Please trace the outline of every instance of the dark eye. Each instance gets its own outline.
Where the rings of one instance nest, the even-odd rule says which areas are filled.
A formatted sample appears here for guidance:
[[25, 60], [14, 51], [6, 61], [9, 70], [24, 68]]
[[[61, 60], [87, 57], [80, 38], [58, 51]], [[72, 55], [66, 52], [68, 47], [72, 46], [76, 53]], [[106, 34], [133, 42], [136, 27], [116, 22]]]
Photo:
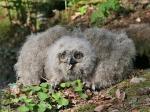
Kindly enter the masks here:
[[65, 59], [66, 55], [66, 51], [62, 52], [64, 53], [60, 53], [60, 59]]
[[81, 59], [83, 57], [83, 53], [79, 52], [75, 52], [74, 54], [74, 58], [77, 59]]

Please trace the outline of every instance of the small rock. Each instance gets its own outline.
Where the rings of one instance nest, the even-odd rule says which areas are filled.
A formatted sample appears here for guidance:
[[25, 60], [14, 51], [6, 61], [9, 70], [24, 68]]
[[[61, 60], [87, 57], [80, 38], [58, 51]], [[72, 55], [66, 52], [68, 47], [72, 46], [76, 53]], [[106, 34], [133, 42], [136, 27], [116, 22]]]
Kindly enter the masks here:
[[134, 77], [129, 81], [132, 83], [138, 83], [143, 82], [147, 79], [141, 77], [141, 78]]
[[141, 18], [136, 18], [136, 22], [141, 22]]
[[141, 95], [150, 95], [150, 87], [143, 87], [145, 88], [141, 88], [138, 90], [138, 94]]

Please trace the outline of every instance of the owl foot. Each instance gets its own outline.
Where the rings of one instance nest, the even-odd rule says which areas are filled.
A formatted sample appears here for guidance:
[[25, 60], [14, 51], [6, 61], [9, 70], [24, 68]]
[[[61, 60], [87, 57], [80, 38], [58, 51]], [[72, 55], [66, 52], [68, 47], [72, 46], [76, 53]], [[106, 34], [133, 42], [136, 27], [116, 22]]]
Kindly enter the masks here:
[[91, 82], [87, 81], [84, 81], [83, 84], [84, 84], [86, 88], [90, 88], [91, 86]]
[[62, 78], [60, 78], [56, 77], [58, 78], [54, 77], [52, 79], [48, 80], [48, 83], [51, 84], [51, 85], [53, 89], [57, 89], [58, 86], [62, 80]]
[[94, 91], [95, 91], [95, 84], [92, 83], [88, 81], [84, 81], [83, 84], [84, 84], [86, 88], [90, 88], [91, 89]]
[[48, 81], [48, 82], [52, 87], [52, 89], [56, 89], [58, 87], [59, 83], [60, 82], [54, 81]]
[[88, 88], [89, 88], [93, 90], [94, 91], [98, 91], [102, 89], [98, 84], [92, 82], [86, 81], [84, 81], [83, 83], [87, 89]]

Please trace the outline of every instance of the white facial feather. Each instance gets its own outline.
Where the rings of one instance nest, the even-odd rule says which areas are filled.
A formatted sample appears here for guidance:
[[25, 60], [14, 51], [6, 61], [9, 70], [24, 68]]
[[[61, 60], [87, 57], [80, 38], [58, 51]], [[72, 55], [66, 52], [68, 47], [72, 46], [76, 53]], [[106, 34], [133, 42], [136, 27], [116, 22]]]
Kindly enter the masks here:
[[[85, 38], [81, 38], [65, 36], [63, 37], [62, 37], [54, 43], [48, 48], [48, 53], [47, 55], [48, 57], [46, 61], [46, 65], [47, 71], [46, 69], [47, 78], [51, 79], [51, 74], [62, 75], [64, 78], [64, 80], [70, 80], [68, 79], [74, 80], [80, 78], [84, 78], [88, 76], [88, 75], [92, 75], [92, 72], [95, 66], [96, 57], [94, 48], [92, 46]], [[69, 66], [71, 66], [67, 63], [63, 63], [59, 62], [59, 60], [58, 55], [64, 51], [67, 51], [71, 55], [66, 58], [70, 58], [73, 54], [72, 52], [77, 51], [83, 53], [84, 56], [83, 57], [80, 62], [75, 64], [72, 70], [69, 70]]]

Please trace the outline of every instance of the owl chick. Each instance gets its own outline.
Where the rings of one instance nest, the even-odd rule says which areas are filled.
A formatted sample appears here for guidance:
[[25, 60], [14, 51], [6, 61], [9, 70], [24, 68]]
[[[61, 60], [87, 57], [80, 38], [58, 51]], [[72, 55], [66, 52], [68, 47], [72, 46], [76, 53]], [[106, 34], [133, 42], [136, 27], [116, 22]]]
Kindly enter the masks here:
[[48, 55], [45, 66], [45, 70], [46, 76], [51, 83], [54, 84], [56, 83], [56, 85], [63, 80], [72, 80], [81, 79], [85, 81], [89, 79], [92, 75], [96, 66], [96, 59], [97, 59], [94, 48], [93, 47], [85, 38], [79, 38], [75, 36], [63, 36], [62, 38], [58, 40], [54, 43], [48, 48], [47, 57]]
[[135, 56], [135, 49], [134, 44], [132, 40], [128, 38], [126, 34], [121, 32], [119, 33], [113, 33], [105, 29], [93, 28], [89, 28], [82, 32], [71, 31], [67, 31], [64, 27], [58, 26], [49, 29], [45, 32], [35, 35], [30, 36], [25, 43], [22, 48], [19, 56], [18, 61], [15, 66], [17, 74], [18, 82], [19, 82], [25, 85], [38, 84], [40, 83], [41, 77], [45, 77], [50, 84], [56, 85], [63, 81], [73, 80], [80, 79], [88, 85], [92, 86], [93, 89], [98, 89], [107, 87], [120, 81], [127, 77], [129, 73], [132, 69], [132, 62]]

